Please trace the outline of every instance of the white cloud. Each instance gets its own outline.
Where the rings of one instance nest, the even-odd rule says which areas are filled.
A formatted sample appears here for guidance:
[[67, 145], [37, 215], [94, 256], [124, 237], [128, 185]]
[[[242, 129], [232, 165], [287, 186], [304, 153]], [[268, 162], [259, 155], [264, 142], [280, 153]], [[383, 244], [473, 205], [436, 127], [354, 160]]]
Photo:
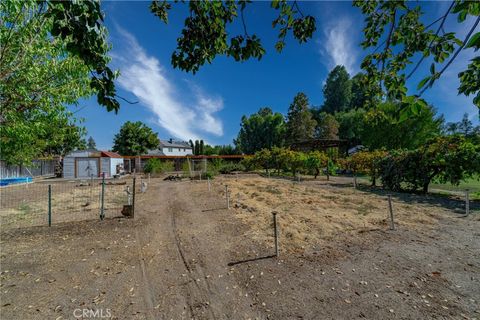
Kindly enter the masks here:
[[191, 139], [202, 139], [202, 133], [210, 133], [220, 137], [223, 133], [223, 125], [221, 120], [214, 114], [223, 108], [223, 100], [219, 97], [208, 96], [201, 88], [193, 84], [188, 88], [194, 98], [191, 104], [186, 102], [188, 95], [183, 92], [179, 96], [176, 85], [168, 77], [159, 60], [145, 52], [133, 35], [118, 27], [119, 32], [123, 37], [122, 41], [123, 45], [121, 51], [115, 50], [112, 55], [114, 64], [120, 69], [121, 73], [118, 82], [123, 89], [134, 94], [142, 104], [148, 107], [156, 116], [157, 123], [175, 137], [186, 140]]
[[330, 69], [337, 65], [344, 65], [350, 74], [355, 73], [356, 57], [355, 39], [353, 37], [354, 33], [352, 29], [352, 22], [349, 18], [344, 17], [329, 21], [324, 27], [324, 39], [320, 43], [321, 47], [320, 52], [327, 60], [327, 67]]

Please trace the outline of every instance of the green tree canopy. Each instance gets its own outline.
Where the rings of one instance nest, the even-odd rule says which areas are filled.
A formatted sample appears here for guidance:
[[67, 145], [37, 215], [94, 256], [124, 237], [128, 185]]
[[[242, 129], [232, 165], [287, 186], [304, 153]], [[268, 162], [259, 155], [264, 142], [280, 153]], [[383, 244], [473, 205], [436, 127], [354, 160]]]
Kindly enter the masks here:
[[430, 139], [440, 134], [443, 121], [443, 117], [436, 117], [434, 108], [430, 106], [421, 107], [416, 114], [413, 114], [407, 119], [400, 121], [399, 116], [402, 107], [400, 103], [386, 102], [379, 104], [376, 108], [369, 111], [365, 114], [364, 125], [362, 132], [362, 141], [365, 146], [372, 150], [385, 148], [387, 150], [399, 149], [403, 148], [410, 149], [416, 148], [424, 144]]
[[323, 88], [323, 92], [325, 101], [322, 110], [328, 113], [334, 113], [338, 111], [344, 111], [350, 108], [350, 103], [352, 96], [352, 82], [350, 81], [350, 77], [345, 67], [341, 65], [337, 66], [328, 74], [326, 82]]
[[312, 116], [312, 113], [309, 108], [309, 102], [307, 96], [303, 93], [299, 92], [294, 98], [294, 100], [290, 106], [288, 111], [286, 125], [286, 139], [289, 144], [314, 138], [316, 123]]
[[346, 140], [349, 148], [358, 145], [362, 145], [362, 134], [364, 129], [365, 109], [352, 109], [346, 112], [340, 112], [335, 114], [335, 118], [339, 124], [338, 135], [341, 140]]
[[38, 157], [52, 155], [62, 155], [80, 146], [84, 131], [65, 106], [77, 103], [79, 98], [90, 96], [93, 92], [89, 85], [90, 75], [88, 68], [81, 59], [67, 51], [68, 42], [61, 39], [52, 39], [50, 32], [54, 24], [54, 19], [46, 14], [46, 7], [34, 1], [11, 1], [0, 1], [1, 22], [0, 27], [1, 46], [0, 51], [0, 140], [3, 160], [13, 164], [25, 164]]
[[269, 149], [275, 146], [283, 146], [285, 134], [285, 123], [283, 115], [279, 113], [273, 113], [271, 109], [267, 107], [261, 109], [256, 113], [249, 116], [250, 117], [243, 116], [241, 122], [241, 127], [237, 137], [234, 142], [238, 150], [246, 154], [252, 154], [264, 148], [268, 148]]
[[331, 114], [324, 112], [319, 112], [315, 118], [317, 124], [315, 136], [316, 138], [325, 139], [338, 139], [339, 128], [339, 124], [335, 117]]
[[150, 128], [140, 121], [134, 122], [127, 121], [120, 129], [119, 133], [114, 136], [114, 144], [112, 150], [122, 155], [131, 156], [145, 154], [150, 149], [158, 148], [160, 142], [156, 133]]

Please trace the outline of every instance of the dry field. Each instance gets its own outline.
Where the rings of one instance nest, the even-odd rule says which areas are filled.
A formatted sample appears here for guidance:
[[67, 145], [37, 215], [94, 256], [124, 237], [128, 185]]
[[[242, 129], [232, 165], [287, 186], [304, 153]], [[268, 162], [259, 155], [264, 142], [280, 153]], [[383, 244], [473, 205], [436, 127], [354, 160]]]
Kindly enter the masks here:
[[[44, 226], [13, 228], [1, 224], [0, 315], [2, 319], [76, 319], [75, 310], [101, 310], [112, 319], [455, 319], [480, 319], [480, 202], [471, 202], [473, 214], [463, 218], [463, 202], [454, 198], [392, 194], [397, 230], [389, 231], [386, 194], [379, 190], [354, 190], [348, 180], [336, 177], [328, 182], [322, 178], [298, 183], [286, 180], [261, 178], [255, 175], [217, 176], [209, 192], [206, 181], [168, 182], [153, 178], [147, 192], [139, 197], [135, 219], [107, 217], [104, 221], [93, 220], [58, 223], [49, 228]], [[275, 209], [278, 213], [280, 228], [280, 257], [273, 257], [272, 213]], [[231, 210], [226, 209], [225, 184], [231, 192]]]
[[[291, 251], [315, 250], [325, 244], [337, 241], [339, 236], [347, 236], [352, 241], [361, 241], [364, 232], [387, 230], [390, 226], [390, 218], [387, 193], [379, 191], [377, 194], [354, 189], [345, 178], [333, 177], [331, 182], [327, 182], [325, 178], [299, 183], [283, 179], [267, 179], [257, 176], [245, 177], [241, 179], [227, 178], [222, 181], [229, 186], [232, 196], [232, 203], [237, 217], [250, 227], [248, 235], [254, 239], [264, 242], [270, 242], [272, 211], [276, 211], [280, 222], [284, 249]], [[437, 198], [438, 203], [426, 201], [427, 197], [410, 195], [408, 202], [404, 201], [405, 195], [393, 194], [392, 201], [395, 223], [398, 228], [423, 231], [438, 228], [438, 220], [453, 212], [448, 206], [442, 206], [441, 199]], [[480, 216], [476, 215], [473, 219], [480, 222]], [[462, 208], [458, 206], [457, 211], [461, 212]]]

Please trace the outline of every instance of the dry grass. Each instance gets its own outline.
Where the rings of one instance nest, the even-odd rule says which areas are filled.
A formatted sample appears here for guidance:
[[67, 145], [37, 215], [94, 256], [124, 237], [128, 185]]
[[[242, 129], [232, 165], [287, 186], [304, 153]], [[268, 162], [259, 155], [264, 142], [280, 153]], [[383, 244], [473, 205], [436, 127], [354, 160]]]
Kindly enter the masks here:
[[[252, 176], [239, 179], [218, 178], [219, 182], [228, 184], [231, 191], [233, 209], [237, 217], [249, 226], [248, 236], [260, 241], [271, 243], [272, 223], [272, 211], [278, 211], [283, 247], [292, 250], [301, 250], [334, 241], [337, 236], [360, 237], [362, 232], [378, 229], [387, 230], [389, 226], [388, 203], [386, 197], [353, 189], [348, 187], [336, 187], [324, 182], [306, 183], [295, 183], [286, 180], [261, 178], [257, 176]], [[437, 223], [437, 219], [439, 212], [448, 210], [440, 207], [416, 203], [411, 204], [394, 200], [393, 206], [397, 225], [401, 228], [433, 228]]]

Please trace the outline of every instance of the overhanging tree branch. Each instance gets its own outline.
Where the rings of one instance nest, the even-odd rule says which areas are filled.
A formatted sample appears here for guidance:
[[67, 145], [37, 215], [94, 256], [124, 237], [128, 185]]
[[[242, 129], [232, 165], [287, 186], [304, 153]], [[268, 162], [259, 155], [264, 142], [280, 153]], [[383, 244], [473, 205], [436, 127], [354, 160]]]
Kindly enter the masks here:
[[[448, 15], [453, 7], [456, 1], [452, 1], [452, 2], [444, 16], [440, 18], [442, 21], [439, 27], [438, 27], [434, 37], [433, 37], [428, 46], [428, 50], [430, 50], [432, 46], [433, 43], [437, 37], [440, 31], [443, 30], [443, 26], [445, 22]], [[417, 63], [413, 70], [407, 75], [406, 80], [408, 80], [416, 71], [420, 65], [424, 60], [426, 56], [424, 54], [422, 57]], [[428, 27], [429, 26], [425, 27], [428, 28]]]
[[424, 87], [419, 94], [418, 97], [422, 97], [421, 96], [428, 88], [432, 87], [432, 86], [436, 79], [440, 78], [441, 76], [445, 71], [452, 63], [456, 58], [460, 52], [464, 48], [472, 34], [475, 30], [477, 26], [480, 22], [480, 17], [478, 17], [475, 22], [471, 29], [469, 31], [464, 40], [462, 44], [447, 63], [442, 69], [442, 70], [435, 74], [433, 80], [430, 84], [430, 85]]

